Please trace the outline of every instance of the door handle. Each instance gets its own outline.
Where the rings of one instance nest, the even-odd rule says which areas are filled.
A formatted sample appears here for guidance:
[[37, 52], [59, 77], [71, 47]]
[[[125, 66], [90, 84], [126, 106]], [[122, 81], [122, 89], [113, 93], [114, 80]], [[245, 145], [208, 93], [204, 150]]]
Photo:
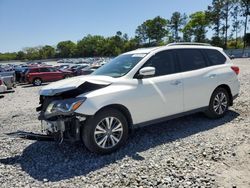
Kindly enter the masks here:
[[216, 74], [213, 74], [209, 75], [209, 78], [213, 78], [216, 77]]
[[171, 81], [171, 85], [177, 85], [181, 84], [181, 81], [177, 80], [172, 82]]

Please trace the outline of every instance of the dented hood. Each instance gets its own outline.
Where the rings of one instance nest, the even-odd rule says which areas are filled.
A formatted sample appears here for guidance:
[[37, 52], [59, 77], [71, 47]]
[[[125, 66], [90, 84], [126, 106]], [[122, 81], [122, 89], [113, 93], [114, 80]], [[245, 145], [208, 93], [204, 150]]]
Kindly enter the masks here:
[[[89, 91], [89, 87], [95, 86], [96, 89], [97, 87], [96, 86], [107, 86], [114, 82], [114, 78], [107, 76], [95, 76], [90, 75], [88, 76], [81, 76], [65, 79], [60, 81], [54, 82], [48, 85], [43, 87], [40, 91], [39, 94], [45, 96], [52, 96], [67, 92], [68, 91], [72, 91], [78, 89], [78, 88], [86, 88], [85, 90], [88, 91]], [[86, 93], [85, 92], [84, 89], [82, 89], [82, 93]]]

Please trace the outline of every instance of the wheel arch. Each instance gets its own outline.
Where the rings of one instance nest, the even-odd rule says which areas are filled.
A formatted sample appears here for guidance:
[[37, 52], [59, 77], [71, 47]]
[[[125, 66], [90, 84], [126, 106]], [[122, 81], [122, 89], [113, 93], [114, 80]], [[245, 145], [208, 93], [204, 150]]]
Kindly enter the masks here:
[[115, 109], [121, 112], [125, 117], [128, 123], [129, 129], [131, 129], [133, 124], [133, 120], [130, 112], [124, 105], [118, 104], [111, 104], [106, 106], [105, 106], [98, 110], [95, 114], [97, 114], [99, 112], [109, 108], [110, 109]]
[[36, 77], [38, 76], [34, 77], [32, 80], [32, 84], [36, 79], [40, 79], [42, 83], [43, 81], [44, 80], [40, 77]]

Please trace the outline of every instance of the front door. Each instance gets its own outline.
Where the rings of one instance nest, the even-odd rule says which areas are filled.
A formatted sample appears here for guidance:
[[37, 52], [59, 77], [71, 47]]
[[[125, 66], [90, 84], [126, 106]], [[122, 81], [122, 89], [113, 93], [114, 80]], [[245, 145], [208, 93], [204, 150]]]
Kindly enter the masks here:
[[135, 116], [135, 123], [138, 118], [139, 123], [157, 119], [176, 114], [183, 112], [183, 85], [181, 76], [179, 72], [175, 56], [175, 52], [172, 50], [166, 50], [158, 53], [151, 57], [142, 67], [155, 67], [156, 72], [154, 76], [149, 78], [136, 79], [136, 74], [133, 80], [134, 84], [137, 84], [137, 87], [133, 93], [141, 95], [139, 97], [135, 97], [137, 100], [133, 102], [137, 109], [143, 109], [139, 111], [134, 110], [133, 113]]

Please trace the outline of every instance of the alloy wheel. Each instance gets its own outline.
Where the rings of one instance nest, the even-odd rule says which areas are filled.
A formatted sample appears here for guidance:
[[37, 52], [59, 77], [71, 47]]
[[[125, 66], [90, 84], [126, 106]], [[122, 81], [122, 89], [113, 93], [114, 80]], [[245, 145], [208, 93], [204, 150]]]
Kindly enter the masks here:
[[94, 132], [95, 141], [98, 146], [104, 149], [107, 149], [112, 148], [117, 145], [120, 141], [122, 137], [123, 133], [123, 128], [122, 124], [120, 120], [114, 117], [107, 117], [103, 119], [97, 124], [97, 125]]
[[215, 97], [213, 103], [213, 108], [215, 113], [219, 115], [223, 114], [227, 109], [228, 107], [228, 102], [227, 97], [223, 92], [219, 92]]

